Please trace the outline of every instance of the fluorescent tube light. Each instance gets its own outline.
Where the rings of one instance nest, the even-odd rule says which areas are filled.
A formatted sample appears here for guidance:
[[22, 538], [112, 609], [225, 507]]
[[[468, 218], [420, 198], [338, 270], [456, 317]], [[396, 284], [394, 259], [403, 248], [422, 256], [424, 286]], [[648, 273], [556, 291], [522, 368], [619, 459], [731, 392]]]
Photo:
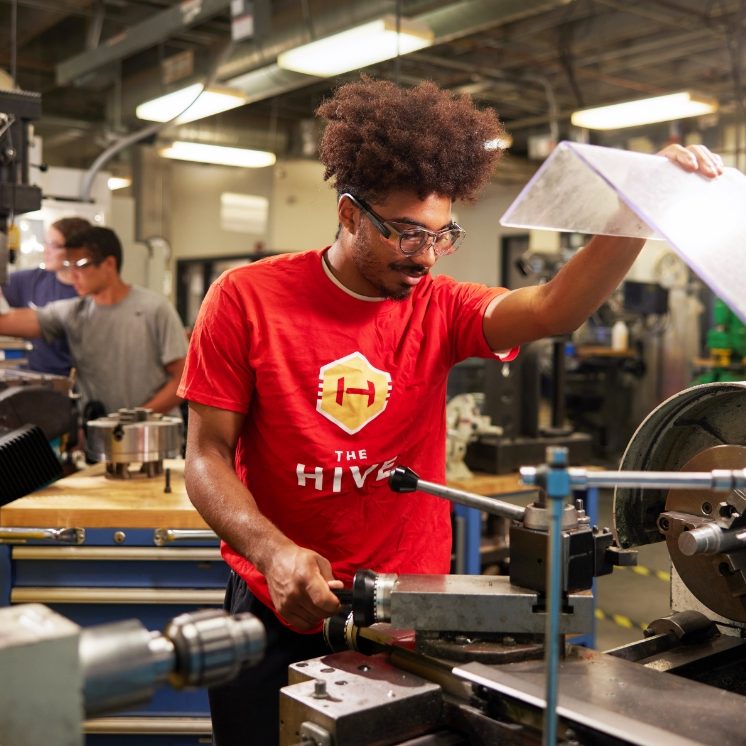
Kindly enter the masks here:
[[571, 117], [572, 124], [582, 128], [602, 130], [608, 130], [674, 120], [711, 113], [718, 109], [717, 101], [688, 91], [682, 91], [675, 93], [600, 107], [581, 110], [574, 112]]
[[[136, 107], [136, 116], [141, 119], [150, 121], [163, 122], [168, 122], [181, 112], [183, 112], [174, 123], [179, 124], [193, 121], [241, 106], [246, 103], [247, 99], [243, 93], [234, 89], [222, 87], [214, 87], [204, 90], [202, 84], [197, 83], [143, 103]], [[191, 101], [195, 102], [189, 107]]]
[[274, 153], [249, 149], [211, 145], [199, 143], [180, 141], [175, 141], [171, 145], [160, 150], [160, 155], [167, 158], [181, 160], [239, 167], [258, 168], [270, 166], [276, 162], [276, 157]]
[[282, 68], [320, 77], [329, 77], [366, 66], [429, 46], [433, 43], [434, 34], [427, 25], [407, 19], [400, 19], [400, 32], [397, 36], [397, 24], [395, 16], [387, 15], [381, 18], [351, 29], [320, 39], [279, 54], [276, 63]]

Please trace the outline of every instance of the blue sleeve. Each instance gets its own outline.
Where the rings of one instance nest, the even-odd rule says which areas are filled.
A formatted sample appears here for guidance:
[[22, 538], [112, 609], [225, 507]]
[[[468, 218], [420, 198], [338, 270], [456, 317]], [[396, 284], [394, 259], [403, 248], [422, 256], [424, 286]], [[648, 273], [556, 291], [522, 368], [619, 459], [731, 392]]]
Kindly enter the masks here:
[[2, 287], [3, 294], [10, 306], [15, 308], [26, 307], [28, 303], [28, 288], [22, 273], [15, 272], [9, 275], [7, 284]]

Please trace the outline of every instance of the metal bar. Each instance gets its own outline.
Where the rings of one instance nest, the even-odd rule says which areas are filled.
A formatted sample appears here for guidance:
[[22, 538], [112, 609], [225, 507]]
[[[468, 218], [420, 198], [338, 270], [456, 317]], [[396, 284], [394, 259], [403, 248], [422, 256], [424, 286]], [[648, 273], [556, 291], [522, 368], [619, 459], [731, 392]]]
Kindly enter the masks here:
[[562, 543], [561, 530], [563, 502], [561, 497], [554, 495], [549, 498], [550, 513], [547, 573], [548, 605], [545, 630], [545, 657], [547, 672], [545, 692], [547, 705], [544, 712], [544, 721], [543, 742], [544, 746], [552, 746], [556, 745], [557, 727], [557, 706], [560, 630], [559, 621], [561, 604], [562, 568]]
[[98, 588], [76, 587], [59, 588], [47, 587], [16, 587], [11, 590], [10, 599], [11, 603], [80, 604], [129, 604], [166, 605], [221, 605], [225, 594], [223, 589], [213, 590], [199, 590], [119, 588]]
[[424, 21], [432, 29], [437, 44], [463, 37], [468, 34], [473, 34], [552, 10], [564, 4], [564, 0], [502, 0], [498, 4], [492, 0], [461, 0], [461, 2], [452, 2], [415, 17], [416, 20]]
[[678, 548], [685, 556], [692, 556], [698, 554], [714, 554], [746, 547], [746, 531], [742, 528], [731, 530], [722, 530], [715, 522], [707, 525], [698, 527], [681, 533], [678, 538]]
[[[473, 508], [514, 520], [522, 521], [525, 513], [525, 507], [516, 506], [495, 498], [476, 495], [471, 493], [447, 487], [443, 485], [419, 479], [417, 483], [418, 490]], [[509, 498], [526, 496], [525, 491], [517, 491], [513, 493], [507, 493], [502, 496]]]
[[0, 527], [0, 544], [5, 543], [20, 543], [32, 540], [43, 540], [69, 544], [82, 544], [85, 540], [85, 530], [81, 528], [60, 528], [26, 527], [20, 528]]
[[[668, 472], [646, 471], [591, 471], [575, 468], [568, 469], [572, 488], [581, 489], [592, 487], [629, 487], [655, 489], [704, 489], [722, 491], [728, 491], [746, 487], [746, 469], [734, 470], [714, 470], [710, 472]], [[520, 467], [521, 480], [528, 485], [537, 485], [539, 471], [538, 467]]]
[[191, 734], [208, 736], [212, 733], [210, 717], [195, 718], [179, 717], [108, 717], [85, 720], [83, 724], [83, 733], [88, 734]]
[[19, 546], [12, 549], [12, 557], [16, 560], [68, 560], [125, 561], [219, 561], [222, 559], [218, 548], [171, 548], [167, 550], [141, 547], [61, 547]]
[[558, 718], [557, 711], [559, 677], [560, 639], [560, 621], [562, 598], [562, 586], [564, 566], [562, 560], [562, 522], [565, 499], [571, 495], [570, 481], [567, 467], [568, 449], [564, 447], [547, 447], [548, 469], [545, 486], [549, 511], [549, 540], [546, 573], [547, 601], [547, 614], [545, 628], [545, 659], [546, 673], [545, 690], [546, 706], [544, 710], [542, 742], [544, 746], [555, 746], [557, 739]]

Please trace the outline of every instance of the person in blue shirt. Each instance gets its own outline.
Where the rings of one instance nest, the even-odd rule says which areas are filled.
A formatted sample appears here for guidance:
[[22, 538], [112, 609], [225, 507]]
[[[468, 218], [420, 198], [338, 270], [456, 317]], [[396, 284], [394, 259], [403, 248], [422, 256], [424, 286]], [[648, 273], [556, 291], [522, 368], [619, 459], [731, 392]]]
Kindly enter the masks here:
[[[62, 263], [65, 257], [65, 242], [71, 236], [89, 227], [90, 223], [82, 217], [65, 217], [51, 224], [47, 230], [45, 239], [43, 264], [38, 268], [16, 271], [10, 274], [7, 284], [1, 289], [9, 306], [17, 308], [40, 308], [53, 301], [77, 296], [69, 270], [64, 269]], [[64, 338], [56, 339], [48, 342], [41, 337], [30, 340], [34, 348], [28, 352], [26, 367], [33, 371], [65, 376], [69, 375], [72, 363], [67, 342]]]

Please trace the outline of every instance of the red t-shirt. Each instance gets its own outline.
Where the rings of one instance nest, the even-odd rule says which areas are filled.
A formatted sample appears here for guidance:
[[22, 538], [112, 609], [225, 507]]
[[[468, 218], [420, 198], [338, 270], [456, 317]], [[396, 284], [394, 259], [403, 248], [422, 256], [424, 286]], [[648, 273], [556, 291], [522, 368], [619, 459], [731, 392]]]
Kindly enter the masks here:
[[[235, 453], [235, 472], [253, 495], [262, 513], [295, 542], [329, 559], [335, 576], [348, 585], [358, 568], [391, 573], [447, 573], [451, 555], [450, 505], [446, 500], [422, 493], [398, 494], [390, 490], [387, 479], [396, 464], [412, 467], [425, 481], [445, 482], [445, 411], [447, 376], [454, 363], [472, 356], [493, 357], [481, 330], [483, 314], [491, 299], [505, 290], [456, 281], [445, 276], [423, 278], [406, 300], [363, 300], [338, 287], [322, 269], [322, 250], [272, 257], [225, 273], [209, 288], [194, 329], [179, 394], [196, 403], [247, 414]], [[264, 576], [247, 560], [223, 543], [222, 555], [261, 601], [273, 608]]]

